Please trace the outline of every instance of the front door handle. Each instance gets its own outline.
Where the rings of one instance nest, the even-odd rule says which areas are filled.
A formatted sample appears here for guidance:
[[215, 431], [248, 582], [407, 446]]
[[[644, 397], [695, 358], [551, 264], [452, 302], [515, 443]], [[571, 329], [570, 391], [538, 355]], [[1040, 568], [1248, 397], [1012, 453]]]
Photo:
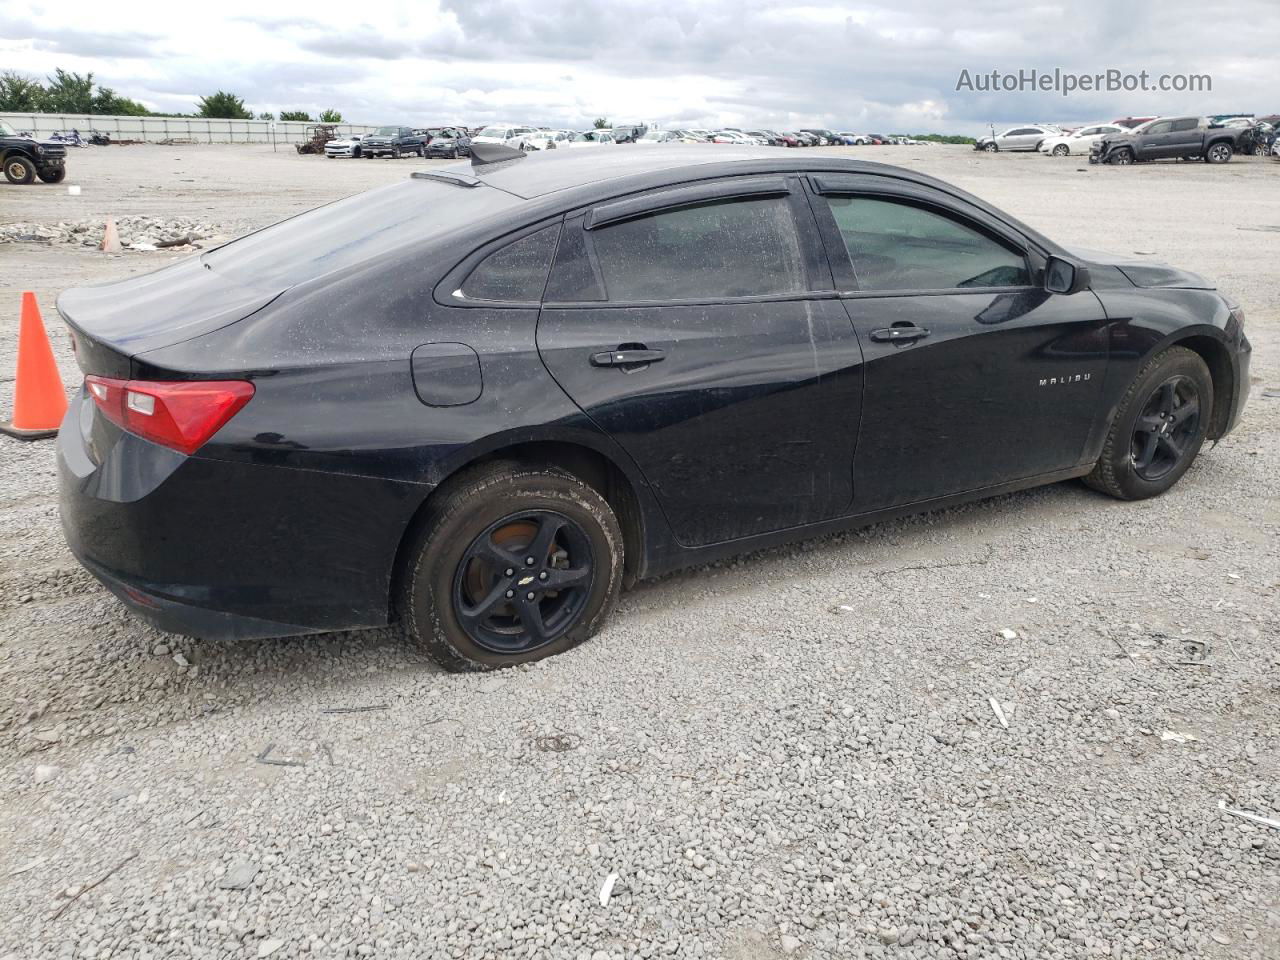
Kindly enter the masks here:
[[874, 330], [870, 333], [870, 340], [878, 342], [906, 342], [921, 339], [928, 336], [930, 332], [928, 329], [912, 325], [906, 325]]
[[658, 349], [639, 348], [631, 349], [619, 348], [612, 351], [596, 353], [591, 356], [591, 364], [597, 366], [618, 366], [622, 367], [657, 362], [665, 359], [665, 351]]

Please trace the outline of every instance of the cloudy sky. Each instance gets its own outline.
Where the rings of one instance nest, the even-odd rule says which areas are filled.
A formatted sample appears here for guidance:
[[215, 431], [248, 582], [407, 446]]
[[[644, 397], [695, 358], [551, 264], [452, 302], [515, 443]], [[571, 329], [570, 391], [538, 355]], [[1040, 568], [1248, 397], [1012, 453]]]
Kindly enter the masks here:
[[[41, 77], [56, 67], [95, 74], [99, 81], [156, 109], [190, 112], [197, 97], [220, 89], [235, 91], [256, 111], [336, 107], [353, 122], [478, 123], [496, 119], [582, 128], [595, 117], [702, 126], [826, 127], [858, 131], [978, 133], [990, 123], [1089, 120], [1173, 112], [1280, 112], [1277, 66], [1280, 6], [1275, 0], [1055, 0], [878, 0], [866, 4], [814, 0], [423, 0], [340, 5], [306, 0], [197, 4], [159, 0], [59, 0], [6, 4], [0, 15], [0, 67]], [[962, 69], [971, 75], [1053, 68], [1079, 73], [1209, 74], [1211, 93], [1085, 93], [956, 91]]]

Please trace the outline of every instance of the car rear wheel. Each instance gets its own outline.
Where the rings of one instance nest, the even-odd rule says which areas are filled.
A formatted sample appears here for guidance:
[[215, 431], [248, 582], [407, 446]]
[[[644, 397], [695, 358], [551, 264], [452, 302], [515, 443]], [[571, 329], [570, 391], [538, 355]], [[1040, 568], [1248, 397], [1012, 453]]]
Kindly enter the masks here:
[[1205, 155], [1206, 161], [1210, 163], [1226, 163], [1232, 158], [1233, 150], [1230, 144], [1223, 142], [1211, 145]]
[[1094, 488], [1123, 500], [1137, 500], [1159, 495], [1172, 487], [1191, 465], [1203, 444], [1213, 406], [1213, 385], [1210, 373], [1201, 356], [1181, 346], [1163, 351], [1144, 366], [1126, 392], [1105, 441], [1102, 456], [1084, 481]]
[[592, 636], [617, 604], [623, 567], [623, 542], [617, 519], [606, 501], [592, 487], [558, 468], [499, 462], [480, 468], [457, 481], [430, 510], [430, 514], [409, 549], [400, 609], [410, 636], [439, 664], [450, 671], [481, 671], [530, 662], [568, 650]]
[[1069, 155], [1069, 147], [1064, 144], [1058, 144], [1053, 147], [1052, 151], [1052, 155], [1061, 157]]
[[19, 156], [15, 156], [4, 159], [4, 173], [7, 180], [11, 183], [25, 185], [33, 182], [36, 175], [36, 169], [33, 163], [25, 157]]

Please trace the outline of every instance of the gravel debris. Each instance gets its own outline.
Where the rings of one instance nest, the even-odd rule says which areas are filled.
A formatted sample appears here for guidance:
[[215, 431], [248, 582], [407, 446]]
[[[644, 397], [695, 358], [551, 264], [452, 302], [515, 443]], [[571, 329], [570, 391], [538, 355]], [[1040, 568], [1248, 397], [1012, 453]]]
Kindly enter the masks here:
[[[163, 246], [180, 245], [178, 241], [203, 241], [202, 246], [215, 246], [230, 239], [235, 228], [201, 219], [182, 217], [163, 218], [137, 215], [115, 218], [119, 238], [125, 248], [141, 252], [152, 252]], [[0, 224], [0, 244], [19, 243], [71, 244], [96, 249], [101, 245], [105, 230], [105, 219], [46, 222], [26, 221]]]

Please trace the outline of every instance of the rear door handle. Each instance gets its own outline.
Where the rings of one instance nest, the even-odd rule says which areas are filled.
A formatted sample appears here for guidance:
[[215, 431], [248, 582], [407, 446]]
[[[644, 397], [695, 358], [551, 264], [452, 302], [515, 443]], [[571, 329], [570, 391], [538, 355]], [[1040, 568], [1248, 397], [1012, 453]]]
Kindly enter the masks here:
[[878, 342], [906, 342], [921, 339], [928, 336], [930, 332], [928, 329], [912, 325], [896, 326], [874, 330], [870, 334], [870, 340]]
[[658, 349], [638, 348], [636, 349], [621, 349], [593, 354], [591, 358], [592, 365], [599, 366], [628, 366], [634, 364], [646, 364], [660, 361], [665, 358], [665, 351]]

